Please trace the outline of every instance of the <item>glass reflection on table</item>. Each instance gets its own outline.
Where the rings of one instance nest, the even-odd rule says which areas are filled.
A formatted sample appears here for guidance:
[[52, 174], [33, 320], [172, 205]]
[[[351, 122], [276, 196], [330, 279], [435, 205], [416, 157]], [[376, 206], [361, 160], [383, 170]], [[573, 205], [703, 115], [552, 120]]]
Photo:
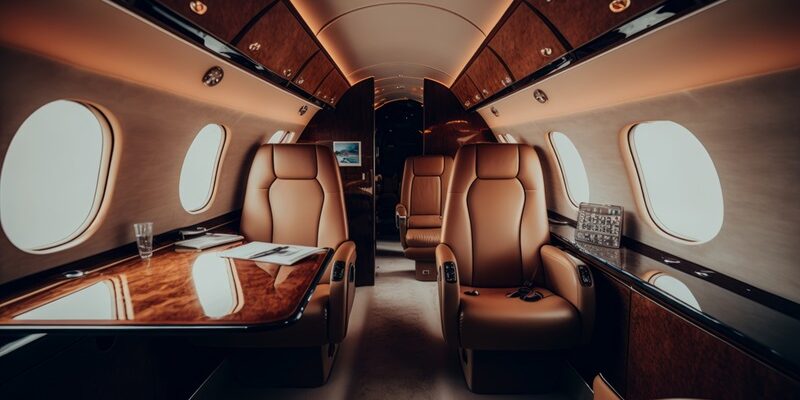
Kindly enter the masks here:
[[[118, 320], [117, 299], [114, 280], [104, 280], [91, 285], [25, 312], [14, 317], [15, 320]], [[120, 314], [124, 313], [123, 309]]]
[[205, 315], [211, 318], [220, 318], [238, 312], [244, 305], [244, 301], [241, 284], [233, 260], [219, 257], [217, 252], [199, 255], [192, 265], [192, 278], [197, 296]]
[[702, 311], [699, 303], [694, 295], [688, 287], [688, 286], [676, 278], [660, 271], [650, 271], [643, 276], [644, 280], [665, 292], [671, 295], [682, 302], [699, 311]]

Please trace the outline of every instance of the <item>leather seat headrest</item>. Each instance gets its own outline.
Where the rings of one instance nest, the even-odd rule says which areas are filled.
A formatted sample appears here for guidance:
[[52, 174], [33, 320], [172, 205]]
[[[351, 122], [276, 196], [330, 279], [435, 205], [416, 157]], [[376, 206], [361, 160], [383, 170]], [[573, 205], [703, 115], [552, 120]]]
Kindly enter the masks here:
[[282, 179], [314, 179], [317, 175], [317, 161], [316, 148], [314, 145], [282, 144], [273, 145], [273, 157], [275, 176]]
[[445, 163], [443, 156], [427, 156], [425, 157], [415, 158], [413, 161], [413, 171], [415, 176], [439, 176], [444, 173]]
[[508, 179], [517, 177], [519, 172], [519, 145], [476, 144], [476, 173], [478, 178], [483, 179]]

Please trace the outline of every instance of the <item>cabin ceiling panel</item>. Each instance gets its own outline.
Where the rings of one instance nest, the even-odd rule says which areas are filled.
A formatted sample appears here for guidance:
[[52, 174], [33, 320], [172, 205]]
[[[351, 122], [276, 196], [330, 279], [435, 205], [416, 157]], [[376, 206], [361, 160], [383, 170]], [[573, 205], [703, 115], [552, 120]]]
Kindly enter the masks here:
[[450, 85], [511, 4], [512, 0], [425, 0], [415, 1], [357, 0], [291, 0], [295, 7], [352, 84], [371, 76], [376, 79], [376, 90], [383, 89], [393, 93], [386, 100], [405, 98], [421, 101], [422, 80], [426, 78]]

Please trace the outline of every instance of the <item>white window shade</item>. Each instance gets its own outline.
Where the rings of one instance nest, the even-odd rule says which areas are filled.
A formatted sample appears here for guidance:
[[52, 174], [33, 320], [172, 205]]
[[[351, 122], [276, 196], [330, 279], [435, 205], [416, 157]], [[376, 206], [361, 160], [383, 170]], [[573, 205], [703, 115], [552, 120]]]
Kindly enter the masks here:
[[550, 141], [557, 159], [563, 177], [566, 190], [569, 200], [574, 206], [578, 207], [581, 202], [588, 202], [590, 198], [589, 186], [589, 182], [585, 167], [578, 151], [571, 140], [564, 134], [560, 132], [551, 132], [549, 135]]
[[637, 124], [631, 130], [628, 138], [647, 210], [654, 223], [668, 235], [691, 242], [699, 243], [709, 241], [719, 233], [723, 224], [724, 208], [721, 184], [715, 167], [709, 154], [703, 145], [691, 132], [681, 125], [670, 121], [654, 121]]
[[0, 222], [7, 237], [17, 247], [28, 252], [53, 251], [63, 249], [65, 245], [80, 236], [93, 221], [99, 209], [104, 192], [111, 154], [112, 140], [110, 129], [105, 118], [96, 109], [73, 101], [57, 100], [40, 107], [25, 120], [17, 131], [11, 142], [5, 157], [0, 175]]
[[209, 124], [200, 130], [187, 152], [181, 171], [179, 187], [181, 203], [185, 210], [191, 213], [200, 212], [209, 205], [213, 193], [225, 139], [225, 129], [219, 125]]

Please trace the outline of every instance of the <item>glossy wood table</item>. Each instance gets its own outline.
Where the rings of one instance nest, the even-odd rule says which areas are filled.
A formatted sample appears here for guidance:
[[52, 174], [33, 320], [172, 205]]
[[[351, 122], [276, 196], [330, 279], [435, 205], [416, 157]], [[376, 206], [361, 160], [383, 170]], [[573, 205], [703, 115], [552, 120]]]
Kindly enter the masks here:
[[150, 260], [130, 259], [117, 264], [84, 271], [81, 277], [68, 277], [62, 274], [0, 300], [0, 331], [14, 330], [36, 332], [113, 330], [118, 331], [177, 330], [181, 331], [196, 330], [202, 331], [227, 329], [244, 330], [273, 328], [287, 325], [299, 320], [333, 253], [328, 249], [289, 266], [223, 258], [218, 256], [221, 251], [242, 244], [237, 243], [195, 253], [178, 253], [171, 247], [156, 252]]

